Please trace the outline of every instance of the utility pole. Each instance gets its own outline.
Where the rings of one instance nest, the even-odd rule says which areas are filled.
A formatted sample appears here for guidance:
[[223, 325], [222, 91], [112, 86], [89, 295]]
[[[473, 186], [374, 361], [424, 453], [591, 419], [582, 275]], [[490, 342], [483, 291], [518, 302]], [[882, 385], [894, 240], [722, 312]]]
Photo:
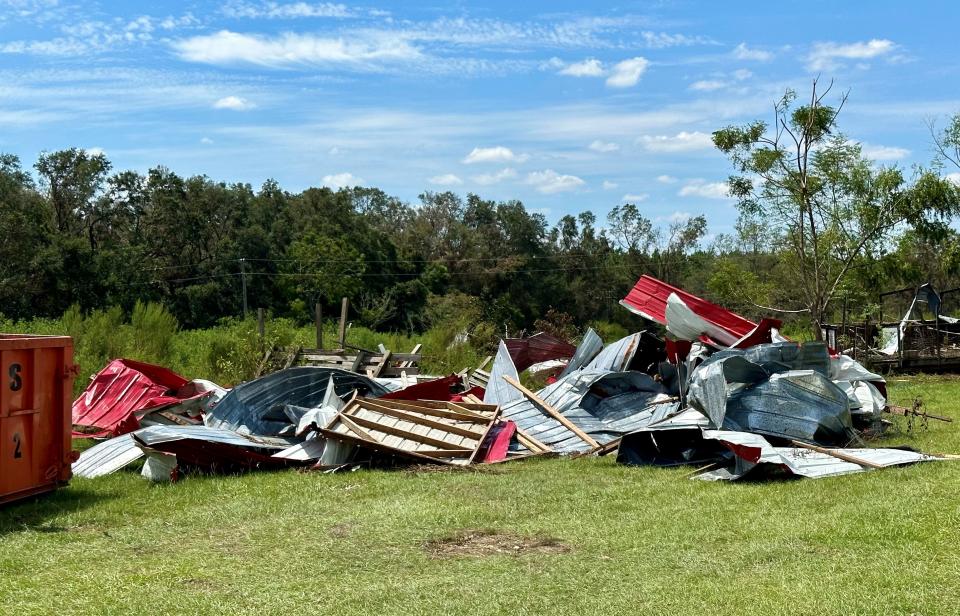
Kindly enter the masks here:
[[248, 314], [247, 282], [246, 278], [245, 263], [245, 258], [240, 258], [241, 274], [242, 285], [243, 307], [243, 318], [246, 319]]

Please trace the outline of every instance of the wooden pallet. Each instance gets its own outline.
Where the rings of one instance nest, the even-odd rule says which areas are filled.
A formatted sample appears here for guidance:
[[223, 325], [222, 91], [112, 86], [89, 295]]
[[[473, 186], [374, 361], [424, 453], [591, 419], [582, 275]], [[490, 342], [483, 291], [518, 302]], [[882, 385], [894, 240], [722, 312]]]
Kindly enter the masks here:
[[279, 362], [283, 369], [294, 366], [311, 366], [342, 369], [366, 375], [372, 378], [381, 377], [394, 378], [404, 376], [413, 377], [419, 374], [419, 364], [421, 360], [420, 344], [410, 353], [393, 353], [388, 350], [382, 353], [374, 353], [362, 350], [330, 350], [297, 348], [275, 349], [268, 351], [256, 375], [260, 376], [280, 368], [276, 367]]
[[455, 465], [466, 465], [476, 462], [479, 449], [490, 430], [498, 420], [500, 409], [495, 405], [426, 401], [406, 401], [375, 399], [355, 399], [342, 410], [321, 433], [327, 438], [350, 443], [358, 446], [419, 461]]

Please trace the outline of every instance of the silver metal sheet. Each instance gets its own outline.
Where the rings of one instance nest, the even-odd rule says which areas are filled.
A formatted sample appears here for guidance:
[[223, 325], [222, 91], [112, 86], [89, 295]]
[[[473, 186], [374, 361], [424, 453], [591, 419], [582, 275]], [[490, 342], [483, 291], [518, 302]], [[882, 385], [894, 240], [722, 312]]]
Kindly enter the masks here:
[[641, 334], [639, 332], [627, 336], [607, 346], [592, 360], [586, 366], [586, 370], [605, 370], [615, 372], [625, 371], [629, 366], [638, 348]]
[[515, 380], [519, 381], [519, 375], [505, 343], [501, 339], [490, 373], [483, 399], [484, 404], [494, 404], [502, 406], [517, 400], [523, 399], [523, 395], [515, 388], [504, 381], [503, 376], [509, 376]]
[[327, 393], [328, 385], [332, 380], [337, 395], [343, 397], [350, 395], [355, 390], [359, 391], [359, 395], [379, 397], [388, 393], [387, 389], [370, 378], [351, 372], [338, 369], [306, 366], [286, 369], [240, 385], [229, 392], [205, 417], [205, 424], [210, 427], [234, 430], [243, 434], [266, 436], [293, 436], [297, 427], [282, 411], [283, 406], [290, 405], [307, 408], [316, 408], [322, 405]]
[[284, 449], [291, 444], [288, 440], [275, 438], [246, 436], [233, 431], [205, 426], [151, 426], [132, 433], [135, 440], [145, 446], [150, 447], [163, 443], [182, 440], [194, 440], [246, 447], [253, 447], [267, 449]]
[[134, 441], [132, 434], [126, 434], [102, 442], [84, 451], [72, 466], [72, 471], [75, 476], [86, 478], [95, 478], [113, 473], [143, 457], [144, 453]]
[[603, 349], [603, 342], [601, 338], [592, 328], [588, 328], [574, 355], [558, 378], [564, 378], [576, 370], [581, 369], [594, 359]]

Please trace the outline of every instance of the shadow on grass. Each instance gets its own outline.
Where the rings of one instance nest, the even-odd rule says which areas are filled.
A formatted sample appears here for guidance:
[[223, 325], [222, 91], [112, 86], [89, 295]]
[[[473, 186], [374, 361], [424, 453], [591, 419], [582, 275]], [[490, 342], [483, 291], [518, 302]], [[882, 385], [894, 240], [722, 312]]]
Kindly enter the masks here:
[[116, 498], [116, 494], [92, 490], [82, 487], [71, 487], [60, 488], [56, 492], [29, 497], [23, 500], [0, 506], [0, 537], [14, 533], [28, 531], [47, 533], [68, 532], [71, 528], [55, 524], [50, 524], [50, 520], [64, 514], [80, 511], [104, 501]]

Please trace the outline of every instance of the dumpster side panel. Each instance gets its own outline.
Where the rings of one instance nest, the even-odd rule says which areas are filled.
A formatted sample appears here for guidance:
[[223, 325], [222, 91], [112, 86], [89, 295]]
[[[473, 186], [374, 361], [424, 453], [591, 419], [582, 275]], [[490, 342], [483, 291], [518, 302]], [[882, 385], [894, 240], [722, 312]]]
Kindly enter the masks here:
[[67, 337], [23, 336], [0, 335], [0, 504], [53, 489], [69, 481], [72, 457], [70, 433], [70, 399], [72, 395], [72, 340]]

